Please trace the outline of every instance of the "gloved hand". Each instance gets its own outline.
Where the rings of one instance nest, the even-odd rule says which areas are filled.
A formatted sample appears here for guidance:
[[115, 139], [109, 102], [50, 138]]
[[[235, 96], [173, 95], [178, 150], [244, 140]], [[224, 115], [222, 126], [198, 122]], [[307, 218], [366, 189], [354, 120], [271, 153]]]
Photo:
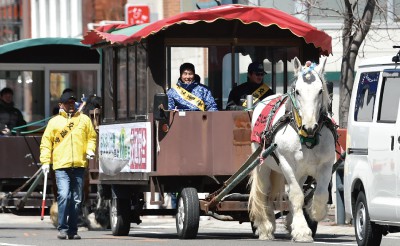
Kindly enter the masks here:
[[7, 136], [11, 135], [11, 131], [10, 130], [7, 126], [8, 125], [0, 124], [0, 130], [1, 128], [0, 133], [0, 135], [4, 135]]
[[43, 173], [46, 173], [44, 174], [49, 173], [50, 167], [50, 165], [42, 165], [41, 170], [42, 168]]
[[93, 151], [89, 150], [86, 152], [86, 158], [91, 160], [92, 159], [93, 159], [95, 155]]

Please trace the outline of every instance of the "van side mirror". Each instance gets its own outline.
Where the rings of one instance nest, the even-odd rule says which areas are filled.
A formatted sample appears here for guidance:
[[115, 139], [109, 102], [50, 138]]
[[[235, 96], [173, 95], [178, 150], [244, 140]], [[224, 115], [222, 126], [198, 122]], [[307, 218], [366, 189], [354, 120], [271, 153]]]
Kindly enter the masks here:
[[164, 120], [168, 117], [166, 112], [164, 111], [168, 109], [168, 96], [164, 93], [158, 93], [154, 95], [153, 114], [154, 119], [157, 120]]

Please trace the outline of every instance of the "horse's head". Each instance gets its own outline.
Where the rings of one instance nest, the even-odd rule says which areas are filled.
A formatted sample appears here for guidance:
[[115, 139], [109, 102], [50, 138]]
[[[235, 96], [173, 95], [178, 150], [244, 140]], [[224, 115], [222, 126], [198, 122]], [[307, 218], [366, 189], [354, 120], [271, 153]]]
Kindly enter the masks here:
[[297, 57], [294, 60], [294, 72], [297, 77], [291, 91], [293, 100], [294, 112], [296, 118], [296, 122], [299, 129], [300, 134], [306, 137], [313, 137], [319, 127], [318, 123], [321, 114], [327, 112], [329, 103], [329, 98], [326, 85], [324, 79], [324, 70], [326, 59], [321, 64], [317, 65], [315, 63], [307, 62], [303, 67], [301, 64]]
[[86, 104], [84, 108], [83, 109], [83, 113], [87, 115], [89, 115], [89, 111], [94, 109], [99, 108], [100, 109], [102, 105], [102, 101], [101, 97], [96, 96], [96, 94], [93, 94], [86, 98]]

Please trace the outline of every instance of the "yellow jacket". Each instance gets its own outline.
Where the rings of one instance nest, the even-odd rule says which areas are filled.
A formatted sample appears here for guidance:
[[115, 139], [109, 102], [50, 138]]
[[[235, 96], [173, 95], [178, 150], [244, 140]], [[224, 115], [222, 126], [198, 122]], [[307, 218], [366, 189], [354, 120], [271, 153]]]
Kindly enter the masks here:
[[62, 168], [79, 167], [87, 167], [86, 153], [91, 151], [94, 153], [96, 146], [96, 138], [97, 136], [89, 117], [78, 112], [71, 117], [65, 112], [61, 110], [60, 114], [54, 117], [49, 121], [41, 140], [40, 151], [40, 160], [43, 165], [48, 165], [52, 162], [54, 170]]

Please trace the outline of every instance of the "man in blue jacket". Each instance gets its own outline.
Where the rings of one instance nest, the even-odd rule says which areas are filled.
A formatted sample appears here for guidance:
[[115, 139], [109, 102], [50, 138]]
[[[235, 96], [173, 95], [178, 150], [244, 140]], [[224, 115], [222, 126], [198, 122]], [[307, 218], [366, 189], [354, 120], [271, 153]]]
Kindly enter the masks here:
[[176, 88], [170, 88], [167, 93], [168, 97], [168, 109], [171, 110], [198, 111], [218, 111], [217, 106], [211, 92], [208, 87], [200, 83], [200, 77], [195, 74], [195, 68], [193, 64], [189, 63], [185, 63], [180, 66], [180, 77], [176, 85]]

